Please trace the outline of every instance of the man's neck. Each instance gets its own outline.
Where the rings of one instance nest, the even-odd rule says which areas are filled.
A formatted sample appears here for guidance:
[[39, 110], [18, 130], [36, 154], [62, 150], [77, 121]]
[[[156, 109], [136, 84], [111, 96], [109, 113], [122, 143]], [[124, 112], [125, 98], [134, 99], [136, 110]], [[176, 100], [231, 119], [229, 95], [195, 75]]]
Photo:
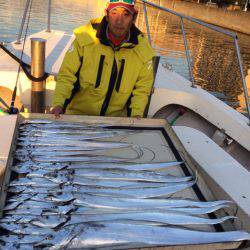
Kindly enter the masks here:
[[114, 46], [116, 47], [120, 45], [126, 40], [128, 39], [125, 39], [129, 36], [125, 34], [124, 36], [120, 37], [115, 37], [107, 28], [107, 37]]

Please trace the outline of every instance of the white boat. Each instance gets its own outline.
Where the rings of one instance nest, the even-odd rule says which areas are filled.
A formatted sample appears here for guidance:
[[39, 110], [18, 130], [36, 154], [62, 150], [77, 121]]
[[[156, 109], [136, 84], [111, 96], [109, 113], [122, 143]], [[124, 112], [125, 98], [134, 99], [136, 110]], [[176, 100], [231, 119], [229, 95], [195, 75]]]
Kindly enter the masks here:
[[[250, 233], [250, 132], [249, 99], [242, 70], [242, 80], [248, 113], [248, 117], [246, 117], [198, 86], [194, 86], [192, 82], [173, 71], [163, 66], [160, 61], [155, 80], [154, 88], [148, 112], [148, 118], [163, 118], [170, 124], [175, 134], [187, 152], [190, 159], [194, 162], [204, 181], [208, 186], [213, 196], [218, 199], [231, 199], [238, 207], [237, 215], [241, 220], [243, 229]], [[51, 106], [51, 101], [55, 85], [55, 79], [63, 59], [64, 55], [69, 48], [74, 38], [73, 36], [62, 31], [54, 30], [50, 31], [44, 30], [40, 32], [33, 34], [26, 39], [22, 61], [30, 66], [31, 60], [30, 51], [31, 49], [30, 38], [41, 38], [46, 39], [46, 53], [45, 72], [49, 74], [46, 84], [46, 102], [47, 111]], [[15, 88], [16, 75], [19, 65], [13, 57], [20, 58], [24, 41], [22, 38], [19, 43], [14, 42], [7, 44], [1, 46], [6, 50], [0, 49], [0, 86], [0, 90], [7, 89], [11, 90]], [[24, 106], [25, 110], [30, 111], [31, 82], [28, 78], [26, 74], [22, 71], [19, 78], [17, 95]], [[239, 48], [234, 34], [223, 30], [218, 27], [178, 14], [181, 20], [186, 19], [194, 21], [228, 35], [234, 39], [238, 55], [240, 65], [240, 69], [242, 69]], [[8, 129], [8, 124], [12, 118], [8, 116], [2, 116], [0, 120], [2, 130]], [[141, 1], [147, 6], [149, 5], [165, 11], [173, 12], [155, 4], [145, 1]], [[191, 71], [191, 65], [187, 47], [186, 46], [187, 57]], [[185, 39], [185, 30], [183, 25], [182, 28], [183, 34]], [[3, 140], [3, 136], [1, 132], [0, 139]], [[3, 156], [1, 152], [0, 161]]]

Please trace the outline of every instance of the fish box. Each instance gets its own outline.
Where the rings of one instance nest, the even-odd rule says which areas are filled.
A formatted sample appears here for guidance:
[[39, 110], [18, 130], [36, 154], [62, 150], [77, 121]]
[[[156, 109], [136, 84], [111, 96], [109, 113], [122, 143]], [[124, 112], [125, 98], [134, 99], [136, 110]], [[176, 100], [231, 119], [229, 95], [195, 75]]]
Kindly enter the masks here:
[[[209, 167], [199, 163], [191, 153], [184, 147], [171, 126], [167, 124], [165, 120], [61, 115], [60, 119], [55, 119], [53, 115], [41, 114], [22, 114], [0, 117], [0, 175], [1, 197], [0, 206], [2, 219], [0, 226], [3, 230], [0, 236], [0, 245], [4, 250], [11, 246], [11, 240], [18, 236], [28, 245], [25, 231], [30, 226], [39, 232], [37, 242], [29, 243], [41, 247], [47, 247], [54, 243], [65, 249], [87, 248], [114, 249], [213, 249], [235, 249], [249, 244], [249, 214], [247, 208], [247, 201], [238, 201], [233, 191], [229, 192], [226, 184], [218, 179], [217, 173], [212, 174]], [[52, 218], [56, 220], [59, 216], [50, 206], [51, 202], [66, 206], [74, 206], [69, 217], [69, 210], [60, 213], [60, 219], [66, 219], [60, 224], [52, 225]], [[57, 233], [64, 229], [67, 238], [69, 227], [71, 231], [67, 244], [59, 241]], [[30, 220], [23, 229], [18, 222], [15, 229], [12, 222], [16, 217], [18, 221], [29, 216]], [[42, 239], [48, 228], [48, 235], [53, 235], [53, 240]], [[71, 199], [62, 201], [64, 191], [68, 196], [76, 195]], [[209, 202], [221, 202], [213, 207], [205, 206]], [[36, 208], [34, 204], [39, 204], [51, 212], [46, 214], [44, 208]], [[236, 169], [232, 176], [237, 175], [242, 169]], [[30, 205], [30, 215], [24, 211]], [[40, 183], [38, 179], [43, 177], [47, 179]], [[50, 195], [43, 193], [47, 187]], [[187, 140], [188, 144], [195, 143], [191, 140]], [[34, 214], [42, 210], [41, 215]], [[76, 222], [70, 224], [74, 217]], [[237, 232], [234, 236], [229, 232]], [[178, 205], [184, 202], [188, 205]], [[223, 237], [217, 236], [226, 233]], [[42, 196], [44, 201], [39, 200]]]

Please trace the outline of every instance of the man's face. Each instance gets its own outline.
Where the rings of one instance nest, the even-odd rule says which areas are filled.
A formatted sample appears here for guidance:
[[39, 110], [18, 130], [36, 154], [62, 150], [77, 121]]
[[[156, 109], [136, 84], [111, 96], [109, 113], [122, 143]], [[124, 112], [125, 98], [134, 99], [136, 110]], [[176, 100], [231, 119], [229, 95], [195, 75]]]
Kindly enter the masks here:
[[127, 34], [133, 22], [133, 16], [129, 11], [124, 8], [120, 7], [117, 7], [108, 13], [107, 16], [109, 30], [114, 37], [119, 39], [120, 38]]

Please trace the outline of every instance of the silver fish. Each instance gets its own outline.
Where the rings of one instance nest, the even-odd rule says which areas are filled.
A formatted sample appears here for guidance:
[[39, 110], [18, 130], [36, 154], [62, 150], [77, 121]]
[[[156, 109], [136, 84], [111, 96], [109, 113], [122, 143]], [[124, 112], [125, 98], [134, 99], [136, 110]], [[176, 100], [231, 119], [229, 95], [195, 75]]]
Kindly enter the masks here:
[[123, 198], [146, 198], [163, 197], [167, 197], [179, 191], [192, 187], [195, 183], [195, 181], [189, 181], [191, 182], [179, 183], [168, 183], [164, 185], [157, 187], [135, 188], [131, 187], [127, 188], [117, 188], [103, 187], [85, 186], [81, 188], [76, 186], [72, 186], [68, 185], [60, 187], [61, 186], [55, 187], [51, 186], [48, 190], [45, 185], [41, 187], [37, 186], [35, 190], [31, 187], [33, 186], [27, 187], [20, 187], [22, 188], [17, 187], [9, 188], [8, 190], [9, 192], [20, 193], [20, 192], [25, 193], [32, 193], [36, 192], [42, 194], [55, 193], [59, 191], [64, 192], [70, 192], [82, 194], [88, 194], [106, 196], [111, 196]]
[[32, 170], [27, 168], [27, 167], [19, 165], [18, 166], [14, 166], [10, 167], [10, 170], [18, 174], [26, 174], [31, 172]]
[[56, 204], [58, 203], [61, 204], [68, 204], [74, 201], [75, 199], [74, 195], [70, 193], [66, 193], [56, 192], [58, 193], [50, 194], [40, 194], [31, 198], [31, 200], [35, 201], [39, 201], [43, 200], [45, 202], [52, 202]]
[[[71, 174], [64, 174], [60, 172], [60, 174], [53, 172], [49, 172], [45, 170], [37, 170], [39, 171], [34, 171], [26, 175], [26, 177], [30, 179], [32, 182], [35, 178], [35, 183], [39, 184], [41, 182], [36, 180], [37, 179], [44, 179], [45, 184], [48, 181], [61, 185], [62, 184], [66, 185], [67, 184], [73, 179], [73, 175]], [[27, 186], [29, 185], [28, 183]], [[44, 172], [46, 171], [46, 173]]]
[[[93, 215], [114, 214], [121, 213], [142, 212], [140, 213], [148, 212], [152, 212], [152, 208], [140, 208], [136, 209], [132, 207], [131, 208], [123, 209], [118, 209], [112, 208], [114, 209], [98, 208], [94, 208], [86, 206], [79, 206], [76, 210], [72, 212], [71, 216], [76, 215]], [[203, 215], [211, 213], [227, 207], [228, 206], [226, 206], [222, 205], [208, 208], [189, 208], [185, 207], [175, 208], [171, 207], [153, 208], [153, 211], [159, 213], [175, 213], [179, 214], [196, 215]], [[77, 207], [77, 202], [76, 205]]]
[[18, 202], [16, 201], [21, 202], [22, 202], [27, 200], [31, 198], [32, 196], [28, 194], [18, 194], [13, 196], [9, 198], [8, 198], [7, 202], [9, 203], [14, 202]]
[[46, 216], [46, 218], [37, 218], [33, 220], [30, 222], [32, 225], [40, 227], [45, 228], [55, 229], [60, 227], [64, 225], [68, 220], [69, 219], [68, 216], [56, 216], [58, 217], [52, 216]]
[[[31, 249], [35, 249], [33, 247], [34, 244], [38, 244], [37, 243], [42, 241], [42, 239], [43, 241], [45, 237], [44, 236], [34, 235], [25, 235], [20, 239], [18, 240], [18, 244], [21, 245], [26, 245], [26, 246], [22, 246], [24, 247], [28, 247], [27, 246], [28, 245], [32, 245], [31, 247], [33, 248]], [[46, 235], [46, 237], [50, 237], [48, 236]]]
[[8, 203], [13, 203], [15, 202], [19, 204], [24, 203], [24, 202], [29, 200], [33, 201], [42, 202], [40, 201], [55, 203], [58, 205], [61, 204], [68, 204], [74, 200], [75, 198], [73, 194], [69, 193], [63, 193], [59, 191], [52, 194], [47, 194], [31, 193], [33, 194], [27, 193], [22, 193], [18, 195], [14, 196], [10, 199], [8, 199]]
[[34, 201], [30, 201], [23, 204], [20, 204], [17, 209], [12, 210], [8, 210], [4, 213], [7, 215], [38, 215], [40, 216], [42, 214], [46, 215], [57, 214], [62, 214], [64, 215], [69, 213], [75, 210], [75, 206], [71, 204], [67, 205], [59, 205], [43, 202], [39, 202], [41, 203]]
[[110, 162], [112, 163], [124, 161], [124, 162], [128, 162], [129, 160], [130, 159], [126, 159], [114, 157], [99, 156], [95, 157], [91, 156], [89, 157], [85, 156], [77, 157], [53, 157], [53, 158], [45, 156], [35, 157], [32, 158], [33, 161], [43, 163], [41, 162], [48, 163], [65, 163], [84, 162]]
[[217, 201], [210, 201], [204, 202], [186, 199], [144, 199], [122, 198], [102, 197], [98, 196], [88, 195], [83, 195], [75, 195], [76, 199], [73, 203], [77, 205], [88, 206], [95, 208], [112, 209], [122, 210], [131, 209], [152, 209], [157, 208], [159, 209], [164, 208], [168, 209], [169, 208], [210, 208], [220, 206], [227, 206], [233, 203], [225, 200]]
[[226, 216], [222, 218], [214, 219], [210, 219], [198, 217], [186, 214], [176, 213], [172, 211], [161, 213], [163, 212], [152, 212], [144, 211], [143, 213], [137, 212], [129, 212], [119, 213], [107, 214], [85, 215], [71, 215], [71, 219], [64, 225], [72, 225], [84, 223], [89, 222], [93, 222], [116, 221], [128, 221], [139, 222], [147, 224], [164, 225], [162, 224], [173, 225], [212, 225], [222, 223], [228, 220], [237, 219], [237, 217], [231, 216]]
[[19, 208], [28, 207], [30, 207], [30, 209], [37, 208], [54, 209], [59, 209], [65, 206], [61, 206], [57, 204], [54, 204], [50, 202], [40, 201], [29, 200], [27, 201], [23, 202], [25, 203], [20, 204]]
[[29, 223], [37, 217], [37, 215], [33, 215], [29, 214], [24, 216], [22, 215], [14, 215], [19, 217], [21, 218], [15, 223], [20, 224], [27, 224]]
[[33, 179], [25, 178], [20, 178], [11, 182], [10, 181], [9, 187], [25, 186], [25, 187], [29, 186], [33, 187], [37, 187], [54, 188], [59, 187], [60, 184], [64, 184], [64, 182], [59, 183], [55, 183], [47, 179], [43, 178], [31, 178]]
[[[49, 171], [59, 170], [64, 169], [69, 169], [73, 170], [78, 169], [90, 169], [88, 168], [95, 169], [119, 169], [133, 171], [156, 171], [158, 170], [167, 168], [177, 166], [183, 163], [184, 162], [173, 161], [175, 162], [166, 162], [154, 163], [156, 162], [148, 163], [130, 163], [130, 164], [126, 161], [123, 163], [119, 162], [120, 158], [118, 158], [118, 161], [114, 163], [110, 162], [111, 163], [91, 163], [93, 162], [85, 163], [73, 163], [66, 165], [68, 164], [59, 164], [61, 163], [53, 164], [48, 162], [46, 163], [36, 163], [32, 162], [19, 164], [12, 168], [13, 171], [21, 169], [24, 169], [25, 172], [30, 172], [31, 170], [42, 169]], [[70, 150], [68, 151], [73, 151], [74, 147], [69, 147], [65, 149], [64, 147], [58, 147], [54, 148], [53, 146], [53, 149], [48, 149], [46, 150], [53, 151], [64, 151]], [[77, 148], [76, 151], [78, 150]]]
[[105, 130], [101, 131], [92, 131], [88, 130], [84, 131], [59, 131], [56, 133], [50, 133], [52, 132], [48, 130], [46, 131], [42, 131], [24, 132], [19, 134], [19, 136], [18, 140], [22, 141], [28, 138], [46, 138], [50, 139], [54, 137], [54, 138], [58, 138], [66, 140], [73, 139], [78, 141], [85, 140], [89, 140], [107, 138], [119, 137], [123, 136], [128, 136], [135, 133], [136, 132], [112, 131]]
[[105, 179], [110, 180], [132, 181], [156, 182], [170, 183], [175, 182], [184, 182], [192, 180], [193, 178], [192, 176], [182, 177], [178, 177], [170, 175], [159, 174], [154, 172], [144, 172], [142, 173], [138, 171], [131, 171], [131, 172], [119, 170], [115, 170], [111, 171], [107, 170], [103, 170], [99, 169], [100, 170], [88, 169], [90, 170], [84, 169], [79, 169], [75, 170], [75, 175], [79, 177], [84, 177], [105, 180]]
[[105, 223], [99, 224], [84, 225], [84, 229], [81, 234], [74, 238], [67, 247], [69, 249], [88, 249], [106, 247], [109, 249], [117, 249], [117, 246], [121, 247], [123, 245], [125, 249], [136, 247], [148, 246], [146, 247], [161, 246], [187, 245], [192, 244], [203, 244], [249, 240], [250, 238], [250, 234], [244, 231], [218, 232], [209, 232], [199, 231], [169, 227], [161, 227], [141, 225], [116, 223]]
[[0, 224], [3, 223], [11, 223], [18, 222], [18, 220], [19, 220], [23, 217], [16, 215], [6, 215], [8, 216], [4, 216], [4, 217], [0, 219]]
[[85, 187], [83, 191], [82, 192], [90, 194], [94, 194], [110, 196], [116, 196], [128, 198], [151, 198], [162, 197], [166, 197], [175, 193], [193, 186], [194, 185], [196, 181], [190, 181], [190, 182], [171, 184], [173, 183], [167, 183], [167, 185], [158, 187], [148, 188], [136, 188], [132, 189], [132, 188], [127, 189], [123, 188], [115, 189], [117, 188], [103, 188]]
[[[107, 151], [107, 148], [103, 148], [95, 150], [88, 150], [87, 151], [85, 147], [77, 146], [59, 146], [49, 147], [37, 146], [34, 148], [30, 148], [24, 147], [26, 148], [18, 149], [15, 153], [15, 157], [21, 161], [30, 161], [31, 158], [42, 156], [46, 155], [47, 157], [50, 156], [54, 157], [61, 156], [100, 156], [107, 157], [107, 153], [104, 152]], [[137, 153], [137, 157], [135, 157], [129, 160], [135, 160], [141, 158], [143, 154], [143, 151], [135, 146], [131, 148]], [[35, 168], [37, 166], [31, 166], [31, 168]], [[119, 158], [120, 160], [124, 160], [122, 159], [124, 158]], [[126, 161], [129, 159], [124, 159]]]
[[111, 149], [126, 148], [134, 146], [134, 145], [129, 143], [123, 142], [111, 142], [105, 141], [107, 142], [97, 141], [82, 141], [66, 140], [53, 138], [51, 139], [44, 138], [34, 139], [33, 138], [27, 139], [26, 137], [26, 140], [17, 142], [18, 147], [19, 146], [52, 146], [50, 147], [59, 146], [80, 146], [89, 151], [101, 149]]
[[52, 188], [44, 187], [38, 187], [34, 188], [31, 186], [16, 186], [10, 187], [8, 188], [8, 192], [18, 194], [34, 194], [32, 195], [41, 194], [51, 194], [53, 195], [58, 193], [59, 192], [65, 193], [74, 192], [79, 192], [79, 188], [75, 187], [74, 187], [71, 185], [64, 185], [62, 186], [58, 185], [55, 187], [50, 187]]
[[226, 208], [230, 208], [230, 206], [226, 205], [220, 205], [216, 206], [201, 208], [192, 208], [188, 207], [182, 208], [183, 207], [175, 208], [171, 208], [169, 209], [175, 212], [179, 212], [188, 214], [197, 215], [209, 214], [219, 210], [222, 209]]
[[[177, 178], [171, 176], [167, 176], [155, 175], [157, 177], [162, 177], [162, 181], [158, 183], [152, 183], [153, 179], [150, 178], [149, 172], [144, 178], [139, 179], [138, 175], [133, 179], [125, 178], [124, 177], [125, 181], [115, 175], [116, 179], [114, 178], [103, 177], [104, 180], [97, 178], [94, 179], [94, 176], [86, 176], [87, 178], [81, 177], [81, 174], [76, 171], [74, 175], [79, 176], [74, 178], [71, 174], [64, 173], [64, 175], [55, 173], [46, 170], [40, 169], [27, 174], [26, 178], [27, 176], [32, 181], [33, 179], [31, 178], [40, 178], [44, 177], [47, 181], [48, 180], [54, 183], [62, 184], [62, 183], [66, 184], [70, 181], [74, 185], [88, 186], [115, 187], [131, 187], [136, 188], [136, 187], [140, 188], [147, 187], [159, 187], [163, 181], [168, 182], [182, 182], [190, 180], [193, 177], [187, 177]], [[21, 185], [30, 186], [30, 181], [26, 180]], [[39, 186], [43, 187], [39, 184], [41, 179], [39, 179], [36, 185], [32, 182], [31, 186]], [[147, 176], [149, 176], [146, 183], [142, 182]], [[89, 169], [86, 173], [92, 172]], [[17, 187], [21, 184], [19, 181]], [[13, 184], [16, 186], [16, 183]]]
[[[0, 236], [0, 249], [13, 250], [18, 250], [16, 249], [25, 250], [33, 250], [33, 248], [32, 243], [27, 243], [24, 245], [20, 244], [20, 241], [23, 241], [23, 237], [21, 238], [20, 236], [14, 235], [9, 235], [7, 236]], [[35, 239], [33, 240], [32, 241], [30, 236], [30, 242], [36, 242]], [[45, 237], [40, 237], [40, 240], [44, 238]], [[33, 236], [34, 238], [38, 236]], [[27, 242], [29, 242], [28, 239]]]
[[62, 122], [56, 121], [56, 122], [45, 120], [38, 121], [34, 120], [30, 121], [21, 123], [19, 123], [19, 128], [30, 128], [28, 127], [34, 128], [38, 128], [43, 127], [41, 128], [58, 129], [78, 129], [76, 128], [83, 129], [90, 129], [92, 130], [101, 128], [110, 127], [110, 125], [106, 124], [95, 124], [79, 123], [75, 123], [69, 122], [71, 123], [66, 122]]
[[[93, 156], [91, 157], [100, 156], [106, 157], [109, 155], [105, 154], [106, 149], [95, 151], [97, 150], [93, 151], [87, 150], [87, 151], [83, 149], [83, 150], [76, 151], [78, 150], [70, 151], [53, 151], [53, 149], [49, 151], [51, 152], [46, 152], [46, 153], [43, 151], [37, 152], [33, 152], [28, 155], [26, 155], [30, 157], [26, 159], [42, 156], [46, 155], [46, 157], [59, 157], [76, 156]], [[21, 155], [21, 157], [24, 157], [24, 155]], [[16, 156], [19, 156], [17, 153]]]
[[16, 202], [11, 202], [4, 207], [3, 210], [4, 211], [10, 210], [14, 210], [16, 208], [20, 205], [24, 203], [26, 201], [14, 201]]
[[26, 126], [32, 124], [42, 124], [40, 125], [45, 124], [52, 124], [53, 122], [54, 121], [40, 119], [36, 119], [28, 120], [29, 119], [25, 120], [19, 123], [19, 126]]
[[[1, 235], [0, 238], [0, 242], [10, 243], [17, 242], [19, 239], [17, 235]], [[2, 247], [1, 249], [3, 249]]]
[[53, 237], [46, 237], [45, 239], [38, 243], [34, 245], [34, 247], [39, 248], [43, 248], [49, 246], [50, 246], [49, 249], [52, 250], [59, 249], [57, 250], [64, 249], [68, 249], [67, 247], [74, 238], [82, 233], [83, 229], [83, 227], [77, 227], [73, 226], [71, 227], [63, 228], [54, 234]]
[[[55, 135], [55, 137], [48, 136], [44, 136], [35, 134], [35, 135], [31, 137], [30, 135], [28, 138], [29, 138], [28, 140], [33, 142], [38, 141], [45, 141], [45, 139], [46, 139], [53, 142], [59, 140], [70, 140], [79, 141], [92, 140], [97, 139], [108, 138], [112, 137], [110, 134], [106, 134], [92, 135], [93, 136], [87, 135], [71, 135], [65, 136], [67, 135], [61, 136]], [[19, 137], [18, 140], [21, 141], [27, 141], [27, 137], [23, 137]], [[114, 137], [115, 135], [112, 136]]]
[[[55, 150], [55, 148], [45, 147], [43, 147], [38, 149], [36, 148], [33, 150], [32, 151], [24, 149], [21, 149], [17, 151], [16, 150], [15, 157], [25, 157], [28, 159], [33, 157], [44, 156], [46, 153], [46, 156], [56, 157], [59, 156], [97, 156], [103, 154], [101, 155], [106, 156], [104, 153], [105, 150], [91, 151], [87, 151], [82, 148], [75, 149], [74, 147], [58, 147], [62, 149], [60, 150]], [[65, 148], [72, 148], [69, 150], [65, 150]]]
[[97, 135], [106, 133], [112, 136], [113, 134], [122, 135], [127, 135], [137, 133], [139, 133], [132, 130], [125, 130], [127, 131], [119, 130], [113, 130], [102, 128], [96, 128], [93, 130], [89, 129], [91, 128], [81, 129], [70, 129], [64, 130], [52, 128], [48, 129], [41, 127], [39, 128], [29, 129], [28, 128], [26, 132], [23, 127], [22, 131], [19, 134], [19, 135], [24, 136], [32, 136], [37, 134], [38, 135], [44, 135], [48, 136], [59, 135]]
[[165, 183], [144, 182], [131, 181], [113, 180], [104, 180], [91, 178], [75, 177], [73, 178], [72, 184], [75, 186], [91, 186], [101, 188], [107, 187], [114, 188], [127, 188], [125, 189], [134, 188], [138, 188], [155, 187], [159, 187], [164, 185]]
[[11, 166], [11, 170], [17, 173], [24, 174], [26, 174], [31, 172], [34, 170], [44, 169], [45, 170], [54, 172], [55, 171], [66, 169], [68, 166], [68, 165], [56, 163], [52, 164], [54, 163], [35, 163], [31, 161], [26, 161], [28, 162], [23, 162], [12, 167]]
[[37, 217], [36, 215], [24, 215], [26, 216], [21, 215], [17, 215], [13, 214], [15, 215], [10, 215], [4, 216], [4, 217], [0, 219], [0, 223], [12, 223], [21, 224], [25, 224], [29, 223]]
[[35, 227], [37, 226], [29, 225], [28, 227], [24, 224], [16, 224], [12, 223], [8, 224], [6, 223], [2, 223], [0, 226], [2, 228], [11, 232], [11, 233], [23, 235], [45, 235], [52, 234], [53, 232], [51, 229], [47, 228]]
[[94, 164], [92, 163], [84, 165], [85, 164], [73, 164], [68, 167], [68, 169], [81, 169], [85, 168], [98, 169], [120, 169], [132, 171], [155, 171], [159, 170], [164, 169], [181, 165], [184, 162], [180, 161], [175, 161], [171, 162], [162, 162], [142, 163], [132, 164], [122, 163], [124, 164], [118, 163], [96, 163]]
[[33, 171], [26, 175], [26, 177], [31, 179], [34, 178], [42, 178], [50, 174], [55, 174], [58, 172], [56, 171], [50, 171], [43, 169], [36, 169], [38, 170], [33, 170]]

